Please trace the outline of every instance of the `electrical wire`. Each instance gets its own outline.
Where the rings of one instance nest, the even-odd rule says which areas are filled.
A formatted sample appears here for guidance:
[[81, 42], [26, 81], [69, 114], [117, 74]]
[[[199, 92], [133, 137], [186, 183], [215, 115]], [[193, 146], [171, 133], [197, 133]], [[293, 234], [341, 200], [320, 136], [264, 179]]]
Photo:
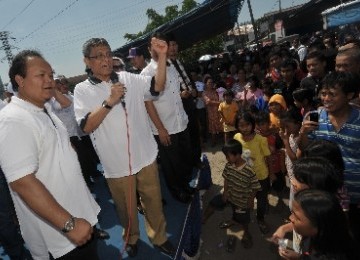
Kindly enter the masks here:
[[75, 3], [79, 1], [80, 0], [74, 0], [74, 1], [63, 9], [61, 10], [54, 16], [42, 24], [34, 30], [18, 41], [17, 42], [19, 43], [26, 39], [36, 32], [43, 28], [44, 27], [49, 23], [55, 19], [63, 13], [72, 7]]
[[32, 1], [28, 4], [16, 15], [6, 24], [2, 27], [1, 31], [2, 31], [9, 25], [18, 18], [21, 14], [25, 12], [25, 10], [36, 0], [30, 0]]

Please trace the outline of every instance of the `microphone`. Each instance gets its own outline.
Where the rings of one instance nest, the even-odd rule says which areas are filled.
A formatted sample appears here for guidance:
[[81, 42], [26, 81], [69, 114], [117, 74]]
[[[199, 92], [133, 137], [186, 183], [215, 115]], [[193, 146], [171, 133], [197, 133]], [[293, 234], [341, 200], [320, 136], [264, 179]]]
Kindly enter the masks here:
[[[119, 78], [117, 73], [116, 72], [112, 72], [110, 76], [110, 78], [113, 84], [117, 83], [119, 82]], [[126, 104], [125, 102], [125, 98], [126, 88], [124, 88], [124, 94], [120, 99], [121, 105], [122, 103], [122, 105], [124, 109]]]

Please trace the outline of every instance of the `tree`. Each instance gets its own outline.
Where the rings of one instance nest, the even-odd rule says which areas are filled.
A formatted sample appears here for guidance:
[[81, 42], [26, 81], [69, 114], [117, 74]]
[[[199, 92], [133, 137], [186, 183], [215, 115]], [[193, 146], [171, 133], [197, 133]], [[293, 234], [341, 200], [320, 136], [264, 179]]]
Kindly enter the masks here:
[[178, 10], [178, 6], [176, 5], [167, 6], [165, 9], [165, 14], [163, 15], [158, 14], [153, 8], [147, 9], [146, 14], [148, 18], [149, 22], [144, 30], [139, 32], [135, 34], [125, 33], [124, 38], [130, 41], [134, 40], [143, 35], [147, 33], [152, 31], [163, 24], [173, 20], [178, 17], [188, 12], [194, 8], [198, 5], [195, 0], [184, 0], [182, 3], [181, 10]]

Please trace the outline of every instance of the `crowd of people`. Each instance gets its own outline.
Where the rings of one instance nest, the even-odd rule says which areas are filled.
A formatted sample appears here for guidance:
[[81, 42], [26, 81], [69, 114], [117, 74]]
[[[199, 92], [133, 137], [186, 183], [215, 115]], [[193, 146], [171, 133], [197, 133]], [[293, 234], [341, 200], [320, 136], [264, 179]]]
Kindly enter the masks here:
[[[257, 51], [244, 50], [242, 53], [234, 55], [225, 63], [202, 67], [205, 89], [202, 95], [208, 114], [208, 124], [200, 126], [207, 128], [210, 136], [223, 132], [225, 145], [223, 151], [228, 162], [223, 173], [225, 183], [223, 192], [213, 198], [204, 212], [203, 223], [217, 209], [223, 209], [228, 203], [233, 209], [232, 220], [222, 222], [219, 227], [227, 228], [236, 224], [243, 227], [244, 233], [241, 241], [244, 248], [250, 248], [252, 244], [251, 236], [248, 231], [248, 210], [252, 209], [254, 197], [257, 202], [256, 218], [260, 231], [264, 234], [268, 233], [269, 229], [264, 217], [268, 206], [268, 193], [272, 188], [280, 197], [288, 178], [290, 191], [289, 196], [290, 223], [280, 227], [271, 237], [272, 242], [281, 244], [287, 232], [293, 232], [293, 244], [279, 248], [279, 255], [285, 259], [359, 259], [356, 246], [360, 239], [359, 226], [360, 154], [357, 148], [360, 142], [359, 85], [360, 44], [358, 40], [349, 37], [346, 42], [336, 46], [336, 38], [330, 34], [318, 34], [312, 38], [302, 37], [289, 43], [264, 47]], [[229, 236], [226, 246], [230, 253], [234, 250], [234, 236]], [[255, 185], [253, 178], [254, 173], [260, 185]], [[239, 143], [229, 142], [229, 131], [231, 137]], [[245, 165], [251, 165], [253, 172], [248, 171]], [[331, 228], [339, 224], [339, 230]], [[212, 125], [218, 124], [217, 131]], [[218, 117], [213, 116], [217, 109]], [[238, 107], [233, 108], [234, 101]]]
[[[285, 259], [359, 259], [356, 246], [360, 239], [360, 118], [359, 105], [360, 43], [354, 38], [338, 46], [333, 35], [318, 35], [311, 39], [302, 37], [289, 44], [267, 46], [255, 51], [245, 50], [230, 57], [186, 70], [178, 56], [178, 45], [174, 34], [155, 33], [148, 44], [151, 61], [146, 61], [143, 50], [136, 47], [130, 49], [127, 58], [131, 65], [129, 72], [123, 58], [113, 56], [108, 42], [102, 38], [91, 38], [83, 44], [83, 55], [88, 78], [75, 86], [73, 95], [68, 91], [69, 83], [65, 76], [55, 75], [52, 67], [38, 51], [25, 50], [15, 55], [9, 71], [10, 83], [7, 87], [7, 95], [0, 112], [0, 132], [1, 198], [0, 239], [7, 254], [14, 259], [98, 259], [96, 241], [100, 238], [108, 238], [108, 234], [96, 226], [100, 208], [90, 191], [98, 163], [102, 165], [103, 173], [112, 196], [123, 232], [126, 253], [131, 257], [137, 256], [140, 233], [137, 213], [144, 213], [146, 234], [155, 248], [170, 256], [174, 256], [176, 249], [166, 236], [166, 224], [158, 168], [159, 163], [167, 186], [172, 196], [182, 204], [191, 202], [195, 189], [190, 184], [194, 169], [202, 169], [201, 153], [204, 146], [220, 143], [227, 160], [223, 173], [224, 189], [203, 210], [203, 224], [216, 211], [230, 204], [233, 210], [232, 219], [221, 222], [220, 227], [225, 229], [235, 225], [243, 229], [242, 246], [248, 250], [254, 245], [248, 227], [256, 198], [256, 222], [264, 235], [270, 232], [266, 217], [268, 210], [268, 194], [272, 189], [281, 197], [289, 179], [289, 198], [290, 222], [279, 227], [271, 237], [272, 242], [280, 244], [289, 232], [293, 234], [292, 245], [279, 247], [279, 255]], [[227, 251], [233, 252], [236, 237], [230, 236], [226, 244]], [[22, 239], [17, 230], [14, 210], [20, 227]]]

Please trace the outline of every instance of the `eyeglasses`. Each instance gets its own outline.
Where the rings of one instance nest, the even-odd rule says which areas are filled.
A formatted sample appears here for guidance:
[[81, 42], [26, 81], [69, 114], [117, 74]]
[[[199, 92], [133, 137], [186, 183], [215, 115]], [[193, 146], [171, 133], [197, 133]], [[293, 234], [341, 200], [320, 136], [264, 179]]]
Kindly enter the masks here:
[[113, 54], [112, 56], [112, 53], [107, 53], [105, 54], [99, 54], [95, 56], [88, 56], [89, 59], [104, 60], [107, 58], [112, 58]]
[[119, 65], [113, 65], [113, 69], [123, 69], [124, 67], [125, 66]]

